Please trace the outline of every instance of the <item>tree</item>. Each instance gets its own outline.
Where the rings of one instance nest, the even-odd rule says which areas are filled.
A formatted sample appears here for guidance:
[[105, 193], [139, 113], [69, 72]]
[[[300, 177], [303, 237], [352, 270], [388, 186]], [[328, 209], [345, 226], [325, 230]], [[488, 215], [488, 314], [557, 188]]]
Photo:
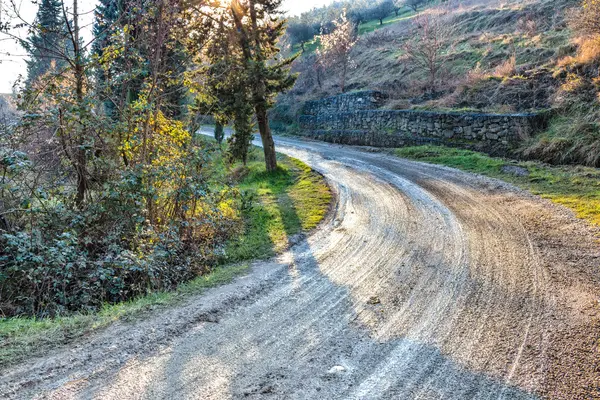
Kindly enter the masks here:
[[233, 159], [242, 161], [244, 165], [246, 165], [250, 146], [254, 137], [253, 133], [254, 129], [254, 125], [252, 122], [252, 109], [251, 104], [246, 97], [241, 93], [234, 96], [234, 106], [236, 110], [233, 123], [234, 127], [234, 131], [228, 140], [230, 157]]
[[219, 145], [221, 145], [224, 139], [225, 134], [224, 133], [224, 126], [220, 121], [216, 121], [215, 126], [214, 135], [215, 139]]
[[418, 8], [425, 4], [428, 1], [426, 0], [406, 0], [406, 6], [407, 6], [412, 9], [416, 12], [418, 11]]
[[59, 70], [65, 66], [70, 49], [68, 45], [66, 34], [66, 24], [62, 8], [62, 1], [56, 0], [42, 0], [39, 5], [33, 30], [27, 41], [21, 42], [27, 51], [30, 57], [27, 61], [27, 69], [28, 75], [27, 82], [28, 86], [38, 78], [52, 69]]
[[399, 13], [402, 8], [404, 8], [405, 5], [404, 0], [393, 0], [393, 9], [396, 16], [399, 16]]
[[[107, 302], [118, 302], [155, 290], [165, 290], [206, 270], [213, 263], [218, 246], [238, 224], [231, 209], [223, 210], [222, 204], [234, 205], [234, 191], [215, 189], [214, 180], [205, 167], [212, 163], [206, 147], [195, 141], [178, 114], [181, 104], [177, 97], [186, 60], [177, 33], [183, 23], [180, 9], [188, 3], [177, 0], [122, 0], [118, 9], [110, 8], [117, 2], [103, 1], [102, 24], [97, 24], [98, 43], [94, 43], [94, 57], [89, 57], [86, 44], [80, 39], [80, 0], [71, 0], [61, 10], [64, 26], [65, 51], [56, 55], [63, 65], [48, 70], [20, 93], [21, 107], [19, 122], [4, 132], [4, 120], [0, 118], [0, 198], [0, 257], [3, 261], [0, 293], [11, 314], [47, 316], [84, 309], [89, 311]], [[236, 137], [251, 136], [254, 111], [247, 68], [240, 68], [239, 81], [228, 82], [226, 89], [238, 88], [234, 100], [244, 112], [236, 114]], [[29, 24], [21, 17], [19, 25], [2, 21], [2, 32], [17, 40], [18, 33], [9, 32], [24, 26], [32, 33], [30, 48], [41, 49], [34, 44], [50, 32], [38, 23]], [[246, 66], [236, 41], [231, 39], [235, 67]], [[101, 110], [104, 102], [110, 100], [116, 106], [109, 119]], [[99, 69], [107, 77], [101, 91], [96, 86]], [[194, 30], [193, 34], [202, 43], [205, 32]], [[18, 1], [11, 1], [12, 13], [18, 14]], [[195, 3], [202, 8], [204, 0]]]
[[94, 55], [101, 56], [105, 48], [109, 46], [111, 42], [111, 36], [116, 33], [118, 29], [122, 24], [118, 23], [121, 18], [125, 4], [124, 3], [125, 0], [99, 0], [95, 12], [95, 16], [93, 28], [93, 32], [95, 39], [92, 47]]
[[347, 12], [347, 18], [350, 19], [355, 26], [358, 26], [363, 23], [367, 21], [368, 21], [370, 10], [365, 8], [363, 8], [353, 7], [352, 9]]
[[345, 91], [347, 73], [351, 63], [350, 55], [357, 41], [356, 29], [353, 23], [347, 19], [345, 11], [343, 12], [339, 19], [334, 22], [336, 27], [332, 33], [321, 36], [321, 49], [318, 50], [318, 63], [327, 68], [338, 68], [340, 71], [340, 89], [343, 94]]
[[[74, 49], [73, 70], [75, 81], [75, 97], [77, 106], [77, 110], [82, 118], [87, 112], [84, 103], [84, 88], [86, 77], [86, 69], [84, 57], [84, 49], [82, 48], [80, 32], [78, 4], [78, 0], [73, 0], [72, 21], [72, 26], [67, 20], [67, 27], [70, 34], [71, 43]], [[73, 157], [73, 163], [76, 171], [77, 179], [77, 185], [76, 204], [81, 208], [88, 190], [87, 159], [87, 136], [85, 118], [81, 119], [81, 128], [77, 130], [74, 140], [75, 146]]]
[[229, 146], [229, 156], [231, 160], [239, 160], [246, 164], [250, 144], [253, 137], [252, 132], [254, 127], [252, 123], [252, 95], [249, 83], [249, 75], [243, 53], [240, 49], [237, 41], [235, 32], [231, 29], [231, 14], [226, 10], [221, 13], [214, 12], [207, 17], [203, 18], [199, 27], [194, 27], [192, 31], [202, 27], [206, 30], [207, 34], [201, 43], [194, 41], [188, 44], [188, 51], [198, 54], [197, 64], [201, 67], [189, 74], [192, 79], [191, 88], [196, 94], [195, 112], [212, 115], [216, 122], [215, 137], [220, 144], [222, 140], [223, 126], [233, 121], [234, 132], [228, 140]]
[[[95, 40], [92, 47], [92, 54], [99, 59], [102, 59], [104, 52], [112, 43], [112, 36], [117, 33], [122, 24], [119, 23], [124, 7], [124, 0], [100, 0], [96, 8], [93, 29]], [[115, 72], [119, 67], [118, 60], [113, 59], [110, 66], [105, 64], [103, 68], [96, 68], [96, 85], [98, 93], [104, 97], [103, 105], [105, 113], [113, 118], [115, 117], [117, 105], [114, 100], [110, 98], [110, 92], [116, 91]]]
[[274, 142], [269, 124], [268, 111], [273, 105], [274, 96], [291, 88], [295, 84], [296, 76], [290, 74], [289, 67], [295, 58], [282, 59], [278, 57], [280, 51], [276, 44], [284, 32], [286, 20], [276, 18], [281, 14], [281, 0], [233, 0], [229, 8], [235, 28], [233, 32], [244, 61], [244, 70], [248, 72], [248, 83], [252, 98], [251, 103], [254, 109], [262, 141], [267, 171], [271, 172], [277, 169], [277, 162]]
[[393, 12], [395, 8], [394, 4], [392, 0], [384, 0], [377, 4], [372, 8], [370, 12], [371, 16], [379, 21], [381, 26], [383, 24], [383, 20], [389, 16]]
[[311, 25], [307, 23], [303, 22], [296, 22], [289, 25], [287, 29], [287, 33], [291, 40], [291, 45], [300, 45], [304, 54], [305, 51], [305, 43], [313, 39], [315, 35], [315, 31]]
[[417, 66], [425, 70], [428, 76], [427, 90], [431, 93], [435, 92], [439, 73], [442, 66], [443, 58], [442, 56], [449, 46], [448, 40], [451, 36], [451, 28], [442, 21], [441, 14], [435, 14], [431, 13], [418, 16], [414, 20], [414, 25], [413, 32], [410, 39], [406, 41], [403, 49], [409, 59]]

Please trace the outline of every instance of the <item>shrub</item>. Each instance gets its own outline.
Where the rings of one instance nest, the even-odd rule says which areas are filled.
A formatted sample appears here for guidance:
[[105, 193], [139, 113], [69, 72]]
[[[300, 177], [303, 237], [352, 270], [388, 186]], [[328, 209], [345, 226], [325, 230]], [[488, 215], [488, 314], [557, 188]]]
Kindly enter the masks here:
[[593, 38], [588, 38], [581, 41], [577, 54], [577, 62], [584, 64], [586, 64], [600, 61], [600, 37], [591, 37]]
[[595, 36], [600, 35], [600, 0], [583, 0], [581, 6], [571, 11], [569, 18], [569, 23], [573, 30], [583, 36]]
[[504, 78], [514, 76], [516, 73], [516, 55], [513, 54], [512, 56], [494, 68], [494, 72], [493, 75], [500, 78]]
[[517, 22], [517, 30], [524, 33], [525, 34], [530, 37], [531, 37], [535, 36], [538, 30], [538, 25], [537, 23], [532, 17], [528, 16], [529, 17], [520, 18]]
[[[0, 213], [8, 216], [0, 229], [0, 316], [23, 315], [50, 316], [77, 310], [95, 310], [105, 303], [113, 303], [131, 299], [149, 292], [170, 289], [207, 271], [219, 256], [224, 243], [238, 227], [240, 211], [235, 192], [226, 188], [212, 185], [204, 177], [210, 173], [205, 152], [198, 148], [180, 157], [171, 158], [176, 167], [170, 162], [150, 168], [124, 170], [118, 178], [94, 193], [94, 201], [81, 210], [71, 207], [60, 194], [25, 190], [32, 166], [22, 154], [3, 149], [1, 168], [7, 172], [1, 186]], [[151, 204], [142, 200], [148, 197], [155, 199]], [[152, 214], [146, 207], [153, 203]], [[151, 179], [156, 185], [145, 185]]]
[[405, 42], [403, 49], [408, 60], [418, 69], [422, 70], [427, 76], [427, 91], [431, 94], [435, 93], [440, 79], [440, 75], [444, 66], [444, 54], [455, 44], [450, 40], [453, 36], [453, 28], [445, 18], [442, 9], [435, 12], [419, 15], [413, 19], [413, 30], [411, 33], [411, 38]]
[[473, 87], [477, 85], [481, 82], [485, 80], [488, 76], [482, 68], [480, 63], [476, 63], [478, 64], [474, 68], [467, 72], [463, 82], [463, 86], [469, 87]]

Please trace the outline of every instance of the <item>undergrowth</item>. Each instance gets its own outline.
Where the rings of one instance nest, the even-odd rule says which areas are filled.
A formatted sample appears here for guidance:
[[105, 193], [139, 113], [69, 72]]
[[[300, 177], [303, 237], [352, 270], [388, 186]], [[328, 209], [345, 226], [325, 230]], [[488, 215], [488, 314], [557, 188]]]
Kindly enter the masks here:
[[535, 159], [554, 164], [581, 164], [600, 168], [600, 124], [584, 115], [583, 116], [573, 115], [569, 117], [562, 116], [554, 119], [546, 132], [538, 135], [523, 146], [523, 155], [528, 158]]
[[104, 328], [117, 321], [127, 321], [141, 316], [148, 312], [158, 308], [177, 304], [183, 300], [189, 295], [198, 295], [207, 289], [228, 283], [237, 276], [244, 273], [249, 269], [246, 263], [237, 265], [217, 268], [211, 273], [184, 284], [174, 291], [155, 293], [130, 301], [111, 305], [105, 305], [99, 312], [86, 314], [77, 314], [52, 318], [14, 318], [0, 319], [0, 367], [11, 365], [26, 357], [71, 341], [85, 335]]

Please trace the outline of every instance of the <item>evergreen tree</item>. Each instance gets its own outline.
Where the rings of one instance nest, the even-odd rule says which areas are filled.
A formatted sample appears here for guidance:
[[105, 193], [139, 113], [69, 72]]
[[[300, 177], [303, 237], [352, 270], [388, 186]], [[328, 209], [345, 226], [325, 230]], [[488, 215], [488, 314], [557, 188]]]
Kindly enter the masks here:
[[98, 56], [101, 56], [104, 50], [110, 43], [110, 39], [117, 29], [117, 22], [122, 11], [123, 3], [121, 0], [99, 0], [99, 3], [96, 8], [95, 13], [95, 18], [93, 30], [95, 41], [93, 45], [93, 53]]
[[[95, 17], [93, 29], [95, 40], [92, 47], [92, 53], [97, 59], [102, 60], [105, 50], [112, 45], [112, 37], [123, 25], [119, 23], [119, 19], [124, 7], [124, 0], [100, 0], [95, 11]], [[104, 113], [114, 119], [116, 118], [117, 101], [113, 95], [115, 93], [120, 94], [120, 91], [115, 82], [118, 71], [122, 66], [118, 60], [112, 60], [107, 63], [101, 62], [96, 70], [96, 89], [98, 93], [103, 99]]]
[[165, 89], [165, 94], [166, 100], [164, 110], [165, 114], [170, 117], [178, 120], [182, 120], [186, 119], [189, 101], [188, 91], [184, 83], [184, 79], [188, 64], [188, 60], [183, 47], [180, 43], [173, 41], [167, 45], [165, 50], [167, 62], [171, 69], [169, 75], [168, 83]]
[[246, 83], [251, 94], [251, 103], [254, 109], [262, 141], [267, 171], [274, 171], [277, 167], [275, 147], [269, 123], [268, 111], [273, 105], [273, 100], [276, 95], [289, 89], [295, 84], [296, 76], [290, 74], [289, 67], [295, 58], [284, 59], [280, 58], [278, 43], [279, 39], [285, 32], [286, 20], [281, 18], [282, 13], [281, 8], [282, 0], [232, 0], [230, 7], [234, 28], [233, 32], [243, 59], [243, 69], [247, 72], [248, 79]]
[[247, 98], [241, 93], [237, 93], [233, 95], [234, 101], [233, 106], [235, 110], [233, 123], [234, 131], [230, 138], [228, 139], [229, 147], [230, 158], [242, 161], [246, 166], [250, 147], [250, 146], [254, 137], [253, 133], [254, 129], [254, 125], [252, 122], [252, 108]]
[[224, 131], [224, 127], [222, 123], [220, 121], [216, 121], [214, 133], [215, 140], [221, 145], [225, 135]]
[[[222, 141], [222, 126], [232, 122], [234, 131], [228, 141], [230, 159], [242, 161], [245, 165], [253, 135], [254, 125], [252, 121], [253, 108], [252, 103], [252, 95], [249, 85], [249, 76], [243, 55], [236, 41], [231, 39], [235, 36], [227, 19], [231, 14], [223, 14], [216, 18], [210, 18], [204, 21], [210, 29], [210, 34], [200, 47], [202, 51], [202, 66], [196, 73], [198, 79], [193, 90], [197, 93], [196, 102], [196, 111], [202, 114], [211, 114], [217, 123], [217, 129], [214, 134], [219, 142], [219, 135]], [[187, 51], [195, 52], [197, 48], [193, 47]]]
[[58, 0], [41, 0], [32, 32], [27, 41], [23, 43], [30, 57], [27, 61], [27, 68], [28, 74], [27, 87], [39, 77], [45, 74], [53, 68], [53, 66], [59, 70], [66, 65], [70, 52], [71, 54], [66, 34], [66, 26], [62, 8], [63, 6], [62, 1]]

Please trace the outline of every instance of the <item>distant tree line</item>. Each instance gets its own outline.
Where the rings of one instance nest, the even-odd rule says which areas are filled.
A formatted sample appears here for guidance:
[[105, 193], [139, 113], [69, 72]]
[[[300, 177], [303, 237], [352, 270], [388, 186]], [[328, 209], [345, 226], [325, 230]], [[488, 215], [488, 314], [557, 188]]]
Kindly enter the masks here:
[[393, 15], [398, 16], [404, 8], [417, 11], [432, 0], [381, 0], [375, 3], [367, 0], [359, 0], [357, 1], [338, 1], [324, 7], [316, 8], [297, 17], [291, 18], [287, 29], [287, 33], [293, 46], [300, 46], [303, 52], [305, 51], [305, 45], [312, 40], [318, 35], [331, 33], [336, 27], [335, 21], [345, 12], [346, 18], [356, 26], [366, 22], [374, 20], [378, 21], [380, 25], [383, 25], [385, 19]]

